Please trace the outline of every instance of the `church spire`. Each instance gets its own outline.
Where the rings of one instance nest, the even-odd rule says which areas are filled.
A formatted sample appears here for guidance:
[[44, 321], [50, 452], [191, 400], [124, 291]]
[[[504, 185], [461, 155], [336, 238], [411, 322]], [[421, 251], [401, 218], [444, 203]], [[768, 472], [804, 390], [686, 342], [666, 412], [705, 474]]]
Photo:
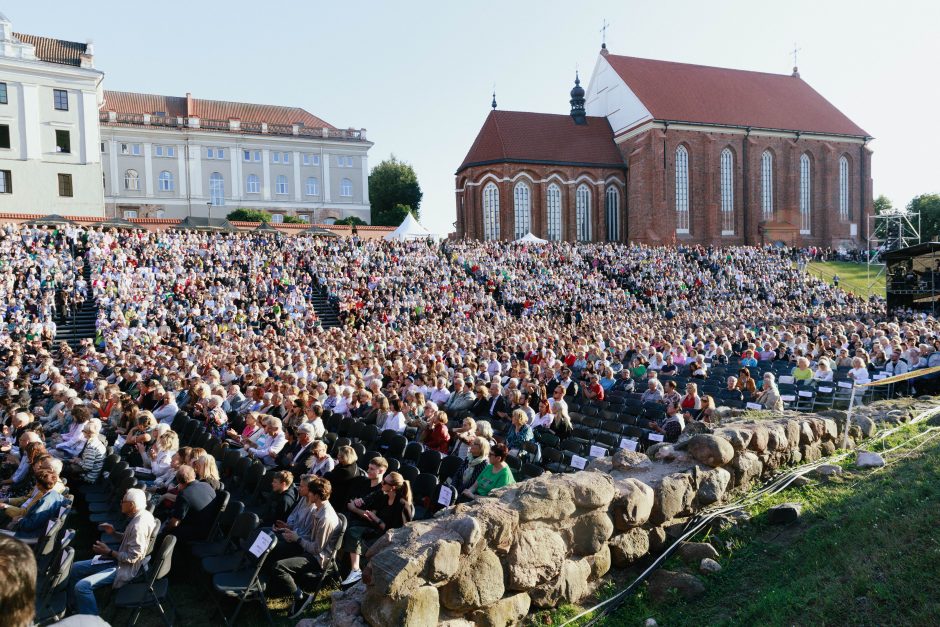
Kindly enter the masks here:
[[585, 90], [580, 86], [580, 82], [577, 70], [576, 73], [575, 84], [570, 93], [571, 98], [570, 101], [571, 109], [570, 114], [576, 124], [581, 125], [586, 124], [585, 103]]
[[492, 94], [492, 99], [491, 106], [494, 111], [497, 107], [496, 96], [495, 87]]

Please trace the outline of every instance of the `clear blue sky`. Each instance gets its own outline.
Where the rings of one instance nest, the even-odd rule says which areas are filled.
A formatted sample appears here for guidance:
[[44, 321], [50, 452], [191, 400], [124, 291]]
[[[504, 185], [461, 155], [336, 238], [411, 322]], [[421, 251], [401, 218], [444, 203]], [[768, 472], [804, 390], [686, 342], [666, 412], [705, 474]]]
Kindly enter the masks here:
[[565, 113], [576, 65], [589, 77], [599, 49], [601, 20], [609, 21], [608, 48], [618, 54], [789, 74], [794, 41], [802, 48], [798, 58], [802, 78], [876, 138], [872, 143], [875, 195], [885, 194], [898, 206], [920, 193], [940, 191], [940, 79], [939, 1], [884, 2], [831, 0], [777, 2], [733, 1], [588, 1], [362, 2], [181, 2], [135, 3], [104, 0], [84, 3], [8, 2], [1, 7], [17, 31], [81, 41], [93, 39], [97, 66], [106, 73], [106, 88], [218, 99], [300, 106], [339, 127], [365, 127], [375, 145], [369, 155], [372, 166], [392, 153], [415, 166], [425, 194], [421, 220], [433, 231], [449, 231], [455, 218], [453, 176], [487, 114], [494, 82], [500, 109]]

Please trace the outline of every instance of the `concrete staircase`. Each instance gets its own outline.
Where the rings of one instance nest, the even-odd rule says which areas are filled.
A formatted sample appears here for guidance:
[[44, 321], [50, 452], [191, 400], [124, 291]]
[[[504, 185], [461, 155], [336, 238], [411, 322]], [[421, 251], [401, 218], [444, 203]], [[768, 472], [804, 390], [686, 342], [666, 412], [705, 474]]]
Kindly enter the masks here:
[[[84, 302], [83, 308], [77, 311], [68, 319], [61, 322], [57, 325], [56, 342], [66, 341], [73, 350], [77, 349], [82, 339], [89, 338], [94, 338], [96, 329], [96, 322], [98, 314], [98, 306], [92, 297]], [[84, 278], [89, 287], [89, 296], [91, 293], [91, 273], [90, 264], [86, 263], [83, 272]]]
[[329, 302], [328, 297], [324, 288], [318, 287], [316, 291], [311, 298], [312, 303], [323, 328], [326, 329], [340, 326], [337, 308]]

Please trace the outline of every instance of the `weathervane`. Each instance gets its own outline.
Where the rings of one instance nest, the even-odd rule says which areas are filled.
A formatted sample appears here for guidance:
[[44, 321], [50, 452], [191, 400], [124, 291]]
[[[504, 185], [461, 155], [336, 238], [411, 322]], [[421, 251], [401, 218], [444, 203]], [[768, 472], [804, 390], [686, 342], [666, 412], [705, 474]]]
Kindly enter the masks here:
[[601, 27], [600, 31], [602, 34], [602, 46], [606, 46], [606, 31], [609, 26], [609, 23], [608, 23], [605, 18], [602, 23], [602, 29]]
[[798, 47], [796, 43], [794, 43], [794, 48], [792, 52], [794, 62], [793, 63], [794, 67], [798, 67], [797, 59], [797, 53], [803, 49]]

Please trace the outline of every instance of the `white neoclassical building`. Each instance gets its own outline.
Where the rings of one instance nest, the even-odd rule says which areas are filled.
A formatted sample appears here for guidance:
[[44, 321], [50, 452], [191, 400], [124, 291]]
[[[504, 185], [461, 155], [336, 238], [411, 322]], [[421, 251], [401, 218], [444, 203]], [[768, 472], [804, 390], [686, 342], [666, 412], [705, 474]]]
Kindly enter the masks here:
[[368, 193], [368, 150], [373, 144], [367, 140], [365, 129], [338, 129], [301, 108], [199, 99], [187, 93], [185, 97], [106, 91], [99, 115], [101, 130], [100, 152], [104, 175], [105, 210], [108, 217], [179, 218], [190, 216], [222, 217], [236, 208], [262, 209], [271, 213], [273, 222], [280, 222], [288, 214], [312, 222], [328, 222], [353, 215], [369, 222], [370, 208]]
[[93, 67], [93, 45], [13, 32], [11, 21], [0, 13], [0, 213], [65, 214], [77, 216], [102, 216], [104, 206], [98, 117], [103, 95], [102, 88], [103, 73]]

